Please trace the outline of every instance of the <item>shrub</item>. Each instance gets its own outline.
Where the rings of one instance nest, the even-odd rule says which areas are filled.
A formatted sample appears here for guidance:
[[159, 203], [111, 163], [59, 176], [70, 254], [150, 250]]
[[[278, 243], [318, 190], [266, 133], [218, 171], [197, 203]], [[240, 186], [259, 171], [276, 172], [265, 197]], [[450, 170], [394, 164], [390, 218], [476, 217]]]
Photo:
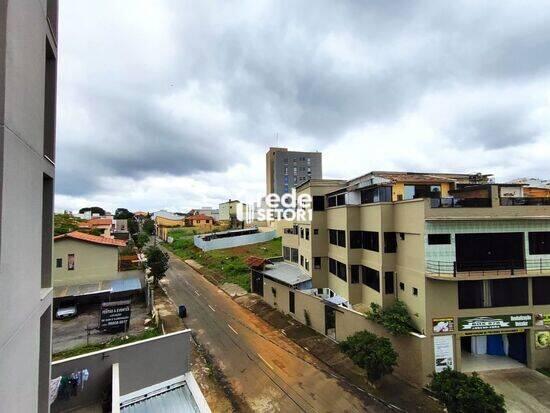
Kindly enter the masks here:
[[391, 306], [386, 309], [382, 309], [377, 303], [371, 303], [371, 307], [370, 311], [366, 313], [367, 318], [384, 326], [391, 334], [398, 335], [404, 335], [414, 330], [412, 318], [410, 316], [405, 303], [397, 299]]
[[383, 376], [392, 372], [395, 365], [397, 365], [397, 359], [398, 355], [393, 348], [390, 341], [386, 338], [377, 336], [367, 331], [361, 331], [349, 337], [344, 341], [339, 344], [341, 350], [350, 357], [353, 362], [362, 368], [366, 370], [368, 379], [373, 382], [382, 378]]
[[430, 390], [434, 392], [436, 396], [447, 408], [450, 413], [468, 413], [472, 412], [487, 413], [502, 413], [506, 412], [504, 399], [502, 395], [496, 393], [493, 387], [489, 384], [485, 382], [474, 372], [471, 376], [447, 368], [443, 371], [432, 376], [432, 380], [429, 386]]

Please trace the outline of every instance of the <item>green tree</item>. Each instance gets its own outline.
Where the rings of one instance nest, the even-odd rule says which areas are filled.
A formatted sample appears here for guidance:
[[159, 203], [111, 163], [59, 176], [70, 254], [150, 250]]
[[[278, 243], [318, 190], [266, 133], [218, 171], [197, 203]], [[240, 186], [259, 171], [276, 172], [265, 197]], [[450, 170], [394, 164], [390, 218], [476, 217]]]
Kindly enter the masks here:
[[429, 386], [430, 390], [434, 392], [437, 398], [446, 406], [449, 413], [468, 413], [472, 412], [487, 413], [502, 413], [506, 412], [504, 397], [496, 393], [494, 388], [489, 384], [485, 382], [474, 372], [471, 376], [448, 368], [439, 373], [435, 373]]
[[148, 243], [150, 238], [147, 234], [143, 232], [139, 232], [138, 234], [133, 235], [133, 237], [132, 237], [136, 247], [140, 249], [140, 250]]
[[103, 208], [95, 206], [90, 207], [81, 208], [78, 213], [82, 214], [89, 211], [93, 214], [100, 214], [98, 215], [103, 216], [105, 215], [105, 211]]
[[78, 230], [78, 224], [81, 220], [78, 219], [69, 214], [54, 214], [54, 234], [59, 235]]
[[154, 235], [155, 225], [153, 220], [148, 218], [143, 222], [143, 226], [142, 227], [144, 232], [151, 235]]
[[353, 362], [362, 368], [366, 370], [368, 379], [372, 382], [379, 380], [385, 375], [391, 373], [397, 364], [398, 355], [393, 348], [390, 341], [387, 338], [381, 337], [367, 331], [360, 331], [349, 337], [344, 341], [339, 344], [341, 350], [350, 357]]
[[157, 285], [159, 280], [167, 274], [165, 274], [169, 267], [169, 258], [168, 254], [163, 252], [159, 247], [155, 246], [150, 246], [145, 250], [145, 254], [147, 257], [147, 266], [150, 270], [150, 274], [153, 278], [155, 286]]
[[136, 220], [132, 218], [133, 219], [128, 219], [127, 222], [128, 230], [131, 235], [135, 234], [139, 232], [139, 226]]
[[412, 319], [408, 311], [406, 304], [402, 301], [396, 300], [392, 305], [385, 309], [382, 309], [381, 306], [375, 303], [371, 303], [370, 309], [366, 314], [367, 318], [382, 325], [391, 333], [395, 335], [404, 335], [415, 330]]
[[125, 208], [117, 208], [115, 211], [114, 218], [117, 219], [132, 219], [134, 218], [134, 214], [127, 209]]
[[89, 232], [89, 234], [97, 236], [101, 236], [103, 233], [103, 231], [97, 228], [92, 228]]

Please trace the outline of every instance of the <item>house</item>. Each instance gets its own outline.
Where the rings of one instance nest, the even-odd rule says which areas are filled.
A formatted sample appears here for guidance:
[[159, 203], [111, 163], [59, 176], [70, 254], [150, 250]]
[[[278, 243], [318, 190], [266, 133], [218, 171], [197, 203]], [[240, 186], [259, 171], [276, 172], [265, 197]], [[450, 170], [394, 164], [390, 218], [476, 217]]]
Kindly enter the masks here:
[[247, 208], [246, 204], [242, 203], [238, 200], [232, 200], [230, 199], [226, 202], [219, 204], [219, 217], [220, 221], [228, 222], [233, 224], [239, 221], [238, 216], [242, 214], [242, 217], [245, 217]]
[[550, 180], [546, 180], [533, 178], [521, 178], [510, 181], [510, 183], [520, 184], [524, 185], [523, 190], [525, 197], [542, 198], [546, 198], [550, 197]]
[[219, 221], [219, 209], [214, 209], [211, 207], [203, 207], [199, 209], [191, 209], [187, 215], [187, 216], [194, 215], [206, 215], [212, 217], [216, 222]]
[[185, 218], [185, 222], [186, 226], [190, 226], [202, 228], [207, 229], [212, 229], [212, 227], [215, 223], [214, 219], [212, 217], [202, 214], [198, 214], [196, 215], [189, 215], [189, 216]]
[[185, 225], [185, 217], [171, 213], [165, 210], [161, 210], [154, 213], [152, 217], [155, 223], [156, 235], [165, 241], [167, 240], [169, 230], [173, 228], [184, 227]]
[[[111, 238], [111, 232], [113, 228], [113, 218], [103, 217], [101, 218], [93, 218], [84, 222], [78, 223], [79, 230], [87, 232], [94, 231], [99, 231], [103, 237]], [[127, 222], [126, 227], [127, 229]]]
[[[269, 274], [269, 265], [253, 271], [253, 292], [261, 293], [267, 302], [302, 322], [307, 311], [307, 321], [318, 331], [340, 341], [363, 328], [387, 336], [398, 351], [407, 351], [407, 357], [401, 357], [396, 373], [418, 384], [426, 384], [429, 374], [447, 366], [462, 371], [519, 367], [539, 368], [550, 365], [550, 351], [541, 351], [541, 335], [548, 334], [550, 307], [550, 198], [532, 198], [524, 195], [525, 187], [522, 183], [497, 184], [488, 175], [375, 171], [350, 180], [310, 180], [297, 187], [298, 195], [309, 194], [312, 198], [312, 219], [294, 222], [283, 234], [282, 251], [284, 262], [293, 265], [312, 277], [312, 292], [299, 290]], [[410, 336], [397, 338], [363, 316], [372, 303], [388, 309], [397, 299], [405, 304], [412, 318], [414, 330]]]

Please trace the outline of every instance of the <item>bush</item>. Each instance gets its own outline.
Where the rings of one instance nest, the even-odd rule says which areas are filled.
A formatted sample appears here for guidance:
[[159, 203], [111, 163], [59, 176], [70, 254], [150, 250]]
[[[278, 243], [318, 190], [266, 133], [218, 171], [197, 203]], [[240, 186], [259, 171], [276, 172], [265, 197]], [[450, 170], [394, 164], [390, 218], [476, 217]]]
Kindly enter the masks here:
[[412, 319], [404, 302], [397, 300], [387, 309], [382, 309], [377, 303], [371, 303], [371, 307], [370, 311], [366, 313], [367, 318], [384, 326], [391, 334], [398, 335], [404, 335], [415, 330]]
[[151, 246], [146, 249], [145, 253], [147, 257], [147, 266], [150, 270], [150, 275], [153, 277], [155, 285], [158, 284], [158, 281], [165, 276], [166, 271], [169, 269], [169, 258], [168, 254], [163, 252], [159, 247], [155, 246]]
[[140, 250], [148, 243], [150, 238], [149, 235], [143, 232], [141, 232], [133, 236], [133, 240], [135, 244], [135, 246], [139, 248]]
[[341, 350], [350, 357], [353, 362], [362, 368], [366, 370], [368, 379], [373, 382], [379, 380], [385, 375], [393, 372], [393, 367], [397, 365], [397, 359], [398, 355], [393, 348], [390, 341], [387, 338], [379, 337], [374, 334], [367, 331], [361, 331], [351, 336], [346, 340], [339, 344]]
[[471, 376], [447, 368], [443, 371], [432, 376], [432, 380], [429, 386], [430, 390], [434, 392], [436, 396], [447, 408], [450, 413], [468, 413], [472, 412], [487, 413], [502, 413], [506, 412], [505, 403], [503, 396], [496, 393], [493, 387], [489, 384], [485, 382], [474, 372]]

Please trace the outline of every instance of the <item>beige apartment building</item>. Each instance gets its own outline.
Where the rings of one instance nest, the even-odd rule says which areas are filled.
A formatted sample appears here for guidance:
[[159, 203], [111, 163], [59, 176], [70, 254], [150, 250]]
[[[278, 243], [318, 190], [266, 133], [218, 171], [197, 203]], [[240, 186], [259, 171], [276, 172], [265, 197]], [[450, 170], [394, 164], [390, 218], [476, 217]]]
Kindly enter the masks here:
[[[361, 317], [373, 302], [387, 308], [398, 298], [406, 304], [414, 322], [414, 341], [390, 337], [400, 350], [400, 374], [415, 381], [425, 382], [428, 375], [447, 366], [463, 371], [468, 371], [526, 366], [533, 368], [550, 367], [550, 203], [548, 198], [523, 197], [522, 184], [494, 184], [488, 175], [385, 172], [373, 172], [349, 181], [311, 180], [298, 187], [298, 194], [307, 193], [313, 197], [313, 213], [311, 222], [297, 222], [283, 234], [283, 255], [285, 262], [293, 264], [298, 274], [309, 274], [314, 290], [304, 292], [326, 303], [324, 311], [308, 309], [308, 322], [325, 334], [341, 339], [373, 323]], [[299, 300], [312, 302], [291, 285], [269, 276], [269, 271], [259, 272], [262, 276], [254, 281], [268, 302], [300, 319]], [[284, 284], [289, 288], [288, 296], [272, 289]], [[276, 269], [279, 264], [273, 263], [265, 268]], [[410, 357], [418, 361], [409, 365]]]

